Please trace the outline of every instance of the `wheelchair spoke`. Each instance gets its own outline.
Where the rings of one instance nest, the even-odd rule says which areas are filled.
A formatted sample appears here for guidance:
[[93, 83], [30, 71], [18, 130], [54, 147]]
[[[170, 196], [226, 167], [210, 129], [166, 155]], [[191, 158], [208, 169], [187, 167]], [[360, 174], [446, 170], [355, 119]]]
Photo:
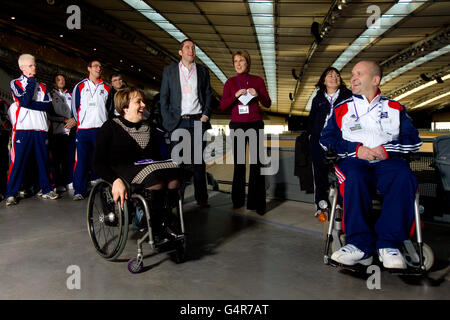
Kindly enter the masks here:
[[118, 257], [123, 251], [127, 239], [128, 229], [128, 215], [124, 219], [124, 214], [113, 200], [111, 192], [112, 185], [104, 181], [94, 186], [89, 197], [87, 216], [88, 230], [96, 250], [102, 257], [108, 260], [112, 260]]

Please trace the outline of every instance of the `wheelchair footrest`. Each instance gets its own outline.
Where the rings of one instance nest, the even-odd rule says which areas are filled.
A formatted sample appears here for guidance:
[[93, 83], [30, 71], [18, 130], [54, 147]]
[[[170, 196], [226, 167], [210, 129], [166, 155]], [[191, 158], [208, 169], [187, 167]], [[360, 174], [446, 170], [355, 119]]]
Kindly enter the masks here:
[[420, 268], [415, 268], [409, 267], [406, 269], [387, 269], [385, 268], [390, 274], [402, 276], [421, 276], [425, 275], [426, 271], [427, 270], [423, 270]]
[[347, 265], [343, 264], [331, 259], [329, 259], [329, 265], [347, 270], [349, 270], [356, 273], [365, 273], [368, 267], [360, 264], [351, 265]]

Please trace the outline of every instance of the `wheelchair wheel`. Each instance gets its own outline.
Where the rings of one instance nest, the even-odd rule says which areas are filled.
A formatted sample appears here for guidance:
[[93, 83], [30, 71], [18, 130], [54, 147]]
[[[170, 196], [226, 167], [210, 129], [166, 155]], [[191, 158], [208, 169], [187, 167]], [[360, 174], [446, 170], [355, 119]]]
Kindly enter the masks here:
[[[431, 248], [425, 243], [423, 243], [423, 257], [425, 270], [428, 271], [430, 270], [434, 263], [434, 254]], [[408, 267], [418, 268], [420, 267], [419, 263], [414, 262], [412, 258], [409, 254], [407, 250], [404, 250], [404, 256], [406, 263]], [[417, 243], [413, 243], [415, 249], [418, 254], [419, 251]]]
[[92, 189], [89, 196], [87, 211], [87, 225], [89, 234], [92, 242], [98, 254], [105, 259], [110, 261], [118, 258], [124, 249], [127, 240], [128, 232], [128, 211], [127, 202], [124, 202], [123, 212], [119, 205], [115, 203], [111, 192], [112, 188], [111, 184], [102, 180], [95, 185]]
[[128, 264], [128, 268], [129, 272], [133, 274], [137, 274], [141, 272], [143, 269], [143, 262], [141, 259], [133, 258], [129, 260]]

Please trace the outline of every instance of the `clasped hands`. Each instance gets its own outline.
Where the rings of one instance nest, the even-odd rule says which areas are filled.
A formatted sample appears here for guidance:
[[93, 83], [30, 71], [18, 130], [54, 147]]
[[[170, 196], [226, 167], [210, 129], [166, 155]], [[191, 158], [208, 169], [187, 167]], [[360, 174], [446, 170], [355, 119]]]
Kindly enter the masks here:
[[378, 146], [374, 148], [369, 148], [362, 145], [358, 148], [358, 156], [356, 156], [360, 159], [371, 161], [376, 160], [385, 160], [388, 158], [386, 153], [383, 147], [382, 146]]
[[[235, 94], [235, 97], [238, 98], [242, 95], [246, 94], [247, 93], [247, 89], [242, 89], [238, 90]], [[253, 88], [249, 88], [248, 91], [252, 96], [257, 97], [258, 95], [257, 91]]]

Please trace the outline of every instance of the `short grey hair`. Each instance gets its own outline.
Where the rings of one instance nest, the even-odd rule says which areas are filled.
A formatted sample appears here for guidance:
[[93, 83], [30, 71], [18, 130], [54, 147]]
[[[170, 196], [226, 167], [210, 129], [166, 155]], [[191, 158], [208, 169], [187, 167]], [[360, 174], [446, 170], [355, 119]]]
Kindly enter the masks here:
[[35, 60], [35, 57], [33, 55], [29, 54], [23, 54], [21, 55], [20, 55], [18, 59], [18, 63], [19, 67], [25, 64], [25, 60], [26, 61], [30, 59]]

